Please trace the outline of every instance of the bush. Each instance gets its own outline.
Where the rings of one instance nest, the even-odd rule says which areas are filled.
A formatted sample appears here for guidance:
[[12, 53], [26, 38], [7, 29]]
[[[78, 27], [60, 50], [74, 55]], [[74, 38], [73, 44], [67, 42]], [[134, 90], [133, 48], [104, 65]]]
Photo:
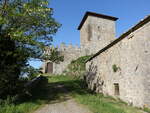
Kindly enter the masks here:
[[86, 60], [90, 58], [92, 56], [88, 55], [90, 56], [84, 56], [80, 57], [77, 59], [72, 61], [68, 66], [67, 70], [64, 72], [68, 75], [70, 75], [76, 77], [83, 77], [84, 74], [86, 70], [86, 68], [85, 64]]
[[113, 72], [117, 72], [119, 68], [120, 67], [115, 66], [117, 65], [115, 64], [112, 66]]
[[[53, 9], [49, 7], [49, 1], [47, 0], [0, 0], [0, 12], [1, 10], [0, 17], [0, 98], [7, 98], [7, 96], [13, 96], [17, 94], [18, 94], [18, 87], [20, 87], [20, 76], [23, 68], [24, 68], [29, 65], [28, 64], [28, 60], [32, 58], [38, 59], [42, 60], [42, 57], [44, 52], [45, 46], [47, 46], [51, 44], [54, 35], [57, 31], [58, 29], [61, 25], [57, 22], [55, 20], [52, 16], [53, 14]], [[34, 10], [37, 9], [39, 10]]]
[[40, 77], [37, 77], [32, 80], [25, 85], [26, 89], [31, 96], [34, 95], [35, 92], [37, 91], [40, 92], [38, 91], [45, 87], [48, 83], [48, 79], [47, 78], [43, 76], [38, 76]]

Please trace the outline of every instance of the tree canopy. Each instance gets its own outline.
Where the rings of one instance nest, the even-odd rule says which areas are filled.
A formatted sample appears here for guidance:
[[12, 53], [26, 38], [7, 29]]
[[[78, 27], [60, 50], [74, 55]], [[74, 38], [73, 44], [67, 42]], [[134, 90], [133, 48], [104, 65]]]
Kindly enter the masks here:
[[7, 92], [8, 94], [14, 92], [9, 89], [15, 89], [17, 86], [17, 81], [19, 80], [19, 76], [21, 73], [22, 69], [26, 67], [28, 59], [33, 58], [39, 58], [43, 55], [44, 49], [45, 46], [50, 45], [53, 40], [52, 38], [55, 34], [61, 25], [57, 22], [55, 20], [52, 16], [53, 16], [53, 9], [49, 8], [49, 4], [48, 0], [0, 0], [0, 52], [1, 50], [0, 59], [1, 59], [0, 66], [0, 95], [5, 93]]
[[34, 55], [38, 52], [40, 51], [36, 51], [44, 47], [44, 45], [47, 45], [51, 43], [52, 39], [52, 37], [57, 31], [60, 26], [60, 24], [56, 22], [54, 18], [52, 17], [53, 13], [53, 9], [48, 7], [48, 0], [1, 0], [0, 5], [0, 34], [6, 35], [4, 36], [7, 37], [11, 37], [11, 39], [19, 42], [19, 46], [23, 46], [33, 51], [31, 52], [34, 53], [32, 57], [38, 57]]

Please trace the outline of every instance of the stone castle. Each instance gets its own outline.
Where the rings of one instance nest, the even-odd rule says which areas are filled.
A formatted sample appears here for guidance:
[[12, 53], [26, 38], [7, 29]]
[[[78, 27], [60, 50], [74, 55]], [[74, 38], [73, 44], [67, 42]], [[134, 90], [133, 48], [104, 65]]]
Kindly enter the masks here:
[[[57, 47], [59, 52], [60, 52], [61, 55], [64, 56], [64, 61], [62, 62], [57, 63], [53, 63], [50, 61], [46, 61], [44, 62], [42, 68], [43, 66], [43, 72], [46, 73], [58, 74], [62, 74], [67, 68], [68, 64], [70, 64], [72, 60], [74, 60], [81, 56], [84, 56], [85, 54], [80, 47], [71, 45], [72, 44], [67, 45], [64, 43], [63, 43], [58, 47]], [[50, 52], [50, 51], [48, 48], [47, 51], [44, 53], [49, 54]]]
[[65, 58], [63, 63], [57, 64], [53, 64], [49, 61], [45, 62], [44, 68], [45, 72], [58, 73], [58, 74], [62, 73], [67, 66], [72, 60], [77, 58], [81, 56], [87, 55], [94, 54], [91, 58], [87, 60], [86, 64], [86, 68], [87, 72], [86, 75], [86, 79], [89, 88], [97, 92], [102, 93], [106, 95], [110, 95], [121, 99], [135, 106], [142, 107], [150, 107], [150, 16], [148, 16], [142, 20], [137, 24], [124, 33], [118, 38], [115, 37], [115, 22], [118, 18], [101, 14], [90, 12], [86, 12], [78, 28], [80, 31], [80, 41], [81, 43], [80, 48], [76, 47], [69, 48], [69, 46], [60, 47], [60, 52], [61, 51]]

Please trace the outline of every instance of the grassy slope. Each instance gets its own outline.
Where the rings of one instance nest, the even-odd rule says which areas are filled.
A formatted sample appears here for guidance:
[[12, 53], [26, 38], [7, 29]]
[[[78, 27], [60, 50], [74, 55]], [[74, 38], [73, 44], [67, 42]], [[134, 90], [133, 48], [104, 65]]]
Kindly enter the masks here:
[[25, 98], [27, 99], [23, 102], [22, 102], [15, 104], [10, 103], [10, 100], [9, 99], [4, 101], [3, 102], [2, 104], [0, 100], [0, 113], [30, 113], [34, 111], [41, 106], [45, 104], [51, 100], [49, 96], [48, 97], [49, 92], [48, 91], [48, 87], [44, 87], [43, 89], [40, 89], [34, 92], [36, 94], [29, 98]]
[[17, 105], [11, 104], [0, 107], [0, 113], [28, 113], [38, 108], [40, 106], [36, 103], [32, 102], [25, 102], [25, 103]]
[[14, 105], [15, 104], [10, 104], [0, 105], [0, 113], [29, 113], [33, 111], [39, 107], [39, 106], [43, 104], [43, 102], [39, 100], [40, 101], [23, 102], [25, 103]]

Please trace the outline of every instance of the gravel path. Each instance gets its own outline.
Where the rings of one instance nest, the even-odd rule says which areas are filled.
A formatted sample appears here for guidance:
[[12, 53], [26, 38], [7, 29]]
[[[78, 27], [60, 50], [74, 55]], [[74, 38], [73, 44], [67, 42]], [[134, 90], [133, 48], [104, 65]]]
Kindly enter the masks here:
[[63, 102], [57, 103], [49, 104], [37, 110], [35, 113], [91, 113], [88, 109], [81, 105], [80, 105], [73, 100], [74, 99], [70, 99], [68, 100], [67, 100]]
[[[79, 104], [71, 97], [66, 93], [64, 97], [63, 95], [62, 99], [59, 98], [59, 99], [52, 101], [46, 105], [36, 110], [34, 113], [93, 113], [87, 109], [89, 108], [87, 108], [83, 105]], [[56, 89], [62, 92], [67, 92], [67, 90], [61, 85], [55, 85]]]

